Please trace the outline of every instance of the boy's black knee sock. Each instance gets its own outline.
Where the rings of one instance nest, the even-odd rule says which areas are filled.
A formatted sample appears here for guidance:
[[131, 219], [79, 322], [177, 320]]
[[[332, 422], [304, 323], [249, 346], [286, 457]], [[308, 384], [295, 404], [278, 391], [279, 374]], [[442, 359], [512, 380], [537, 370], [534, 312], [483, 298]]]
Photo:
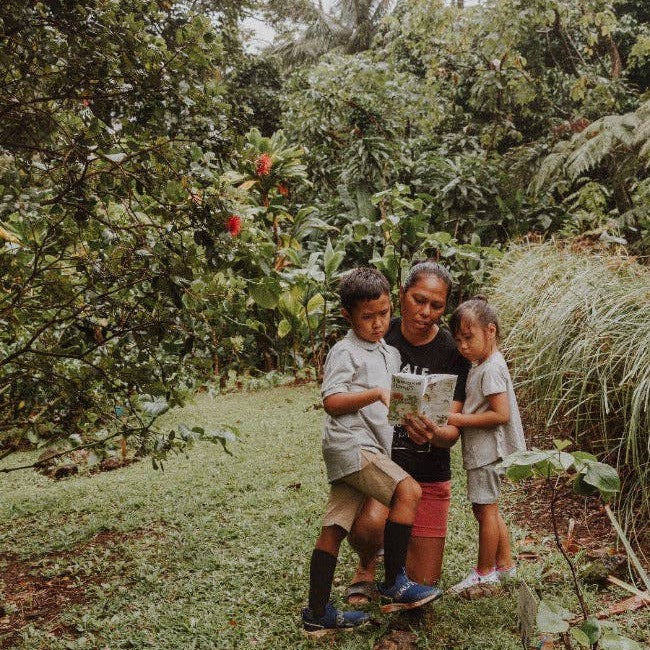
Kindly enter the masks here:
[[406, 563], [406, 556], [411, 533], [412, 525], [398, 523], [387, 520], [385, 525], [384, 534], [384, 552], [385, 574], [385, 584], [389, 586], [393, 585], [398, 574]]
[[324, 614], [326, 606], [329, 600], [335, 569], [337, 562], [337, 557], [318, 549], [314, 549], [311, 559], [310, 568], [310, 582], [308, 606], [315, 618], [321, 618]]

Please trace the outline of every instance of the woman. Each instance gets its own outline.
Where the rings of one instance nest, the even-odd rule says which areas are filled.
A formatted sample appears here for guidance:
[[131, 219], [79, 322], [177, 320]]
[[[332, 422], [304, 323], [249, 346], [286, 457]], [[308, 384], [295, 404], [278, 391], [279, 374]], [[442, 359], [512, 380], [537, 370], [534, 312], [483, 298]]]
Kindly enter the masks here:
[[[459, 430], [453, 426], [438, 427], [425, 417], [416, 416], [407, 418], [404, 427], [395, 427], [392, 451], [392, 459], [410, 473], [421, 485], [423, 493], [412, 532], [407, 559], [407, 573], [412, 580], [422, 584], [435, 584], [440, 577], [447, 525], [451, 486], [450, 457], [449, 448], [458, 440]], [[399, 295], [402, 317], [393, 320], [384, 340], [399, 350], [401, 357], [401, 371], [422, 374], [446, 373], [458, 375], [452, 412], [460, 412], [465, 398], [465, 382], [470, 365], [458, 352], [451, 334], [438, 324], [446, 308], [452, 280], [448, 271], [432, 259], [413, 265]], [[370, 600], [373, 595], [377, 555], [382, 545], [382, 534], [388, 510], [376, 500], [368, 499], [354, 525], [349, 538], [350, 543], [359, 555], [360, 561], [354, 579], [347, 592], [348, 603], [357, 604]]]

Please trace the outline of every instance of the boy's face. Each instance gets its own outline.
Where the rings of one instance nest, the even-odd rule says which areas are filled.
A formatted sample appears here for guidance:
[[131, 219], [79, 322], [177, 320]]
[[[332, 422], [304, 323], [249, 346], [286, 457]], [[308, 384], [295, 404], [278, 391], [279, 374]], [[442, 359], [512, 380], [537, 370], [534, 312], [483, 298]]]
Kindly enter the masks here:
[[344, 317], [350, 324], [356, 335], [360, 338], [369, 342], [377, 342], [384, 336], [388, 329], [390, 323], [391, 309], [390, 300], [388, 294], [382, 294], [379, 298], [360, 301], [350, 310], [343, 308], [342, 313]]

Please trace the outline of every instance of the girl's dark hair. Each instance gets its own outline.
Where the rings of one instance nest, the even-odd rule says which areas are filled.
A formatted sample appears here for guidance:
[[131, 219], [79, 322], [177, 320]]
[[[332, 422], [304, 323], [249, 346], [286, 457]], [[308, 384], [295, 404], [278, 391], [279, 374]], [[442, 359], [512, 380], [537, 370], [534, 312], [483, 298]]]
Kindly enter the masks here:
[[489, 323], [495, 324], [497, 341], [501, 335], [499, 319], [493, 307], [488, 304], [487, 298], [483, 295], [476, 295], [472, 299], [465, 301], [458, 306], [452, 314], [449, 321], [449, 326], [451, 333], [455, 336], [459, 331], [462, 325], [462, 320], [468, 320], [479, 324], [481, 326], [486, 328]]
[[384, 275], [376, 269], [369, 267], [358, 267], [350, 271], [343, 276], [339, 283], [339, 294], [341, 306], [350, 311], [360, 302], [366, 300], [374, 300], [385, 294], [390, 296], [390, 285]]
[[436, 260], [430, 258], [425, 260], [415, 262], [411, 268], [403, 284], [402, 288], [405, 293], [410, 288], [423, 276], [428, 276], [432, 275], [444, 282], [447, 287], [447, 296], [449, 296], [453, 281], [450, 272], [443, 266], [439, 264]]

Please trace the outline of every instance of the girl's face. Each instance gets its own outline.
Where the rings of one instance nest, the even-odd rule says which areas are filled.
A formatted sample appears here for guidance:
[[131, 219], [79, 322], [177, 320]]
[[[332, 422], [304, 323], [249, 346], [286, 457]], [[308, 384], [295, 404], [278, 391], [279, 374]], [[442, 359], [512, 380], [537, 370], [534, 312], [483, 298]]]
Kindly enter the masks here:
[[400, 288], [400, 301], [402, 321], [407, 331], [414, 333], [418, 337], [425, 336], [434, 331], [435, 326], [445, 311], [447, 302], [448, 290], [447, 284], [435, 275], [426, 275], [422, 274], [414, 284], [406, 290]]
[[460, 354], [472, 363], [482, 363], [493, 353], [496, 348], [496, 327], [493, 323], [489, 323], [486, 327], [481, 325], [473, 319], [464, 317], [461, 321], [461, 326], [459, 330], [454, 336]]

